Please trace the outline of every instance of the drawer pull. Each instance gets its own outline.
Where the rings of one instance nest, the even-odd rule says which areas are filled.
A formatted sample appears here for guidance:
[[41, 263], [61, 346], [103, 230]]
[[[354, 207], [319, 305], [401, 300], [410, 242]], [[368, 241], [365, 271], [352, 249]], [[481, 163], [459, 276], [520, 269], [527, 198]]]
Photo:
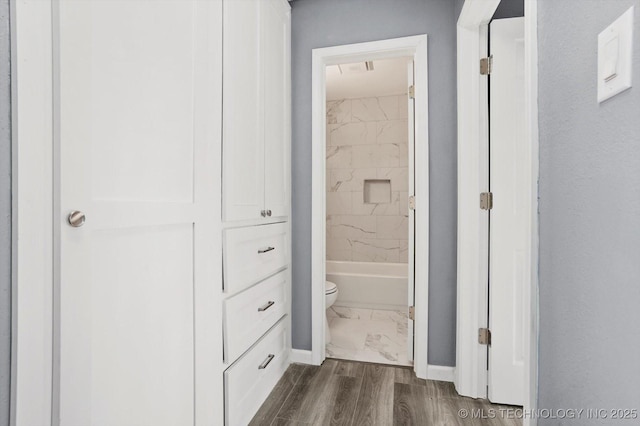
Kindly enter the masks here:
[[258, 308], [258, 311], [261, 312], [265, 311], [275, 304], [275, 302], [273, 301], [268, 301], [266, 304], [261, 307]]
[[258, 250], [258, 254], [262, 254], [275, 250], [275, 247], [268, 247], [265, 249], [260, 249]]
[[258, 369], [265, 369], [274, 358], [276, 356], [273, 354], [269, 354], [268, 356], [263, 363], [258, 366]]

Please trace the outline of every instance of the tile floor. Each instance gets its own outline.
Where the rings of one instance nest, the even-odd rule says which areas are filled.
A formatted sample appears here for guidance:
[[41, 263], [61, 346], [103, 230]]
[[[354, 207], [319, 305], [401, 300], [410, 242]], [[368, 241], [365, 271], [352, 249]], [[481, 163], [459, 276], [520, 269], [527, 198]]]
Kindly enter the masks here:
[[407, 356], [407, 336], [408, 312], [399, 310], [378, 310], [332, 306], [327, 311], [329, 326], [332, 338], [331, 342], [326, 346], [326, 357], [341, 359], [407, 366], [412, 365]]

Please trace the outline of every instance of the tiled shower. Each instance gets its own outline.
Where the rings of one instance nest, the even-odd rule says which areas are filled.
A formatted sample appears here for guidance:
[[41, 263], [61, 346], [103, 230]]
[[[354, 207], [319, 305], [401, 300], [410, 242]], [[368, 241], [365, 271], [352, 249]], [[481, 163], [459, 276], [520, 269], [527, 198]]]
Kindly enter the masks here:
[[327, 260], [374, 262], [407, 262], [408, 226], [408, 149], [407, 99], [405, 95], [356, 99], [347, 99], [327, 102], [327, 197], [326, 201], [327, 229]]

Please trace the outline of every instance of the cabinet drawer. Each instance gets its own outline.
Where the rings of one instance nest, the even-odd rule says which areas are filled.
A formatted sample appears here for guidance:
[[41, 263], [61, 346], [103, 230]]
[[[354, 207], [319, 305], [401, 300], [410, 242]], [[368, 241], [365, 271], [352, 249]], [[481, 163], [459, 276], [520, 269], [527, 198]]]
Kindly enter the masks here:
[[286, 313], [287, 295], [287, 274], [284, 270], [249, 289], [228, 299], [224, 303], [224, 338], [225, 358], [226, 362], [232, 362], [237, 358], [278, 321]]
[[265, 400], [288, 366], [288, 335], [285, 317], [272, 329], [261, 340], [233, 365], [224, 372], [225, 385], [225, 424], [230, 426], [247, 425]]
[[288, 223], [278, 223], [274, 224], [231, 229], [225, 230], [224, 243], [224, 291], [230, 294], [238, 292], [258, 282], [266, 277], [287, 266], [287, 235]]

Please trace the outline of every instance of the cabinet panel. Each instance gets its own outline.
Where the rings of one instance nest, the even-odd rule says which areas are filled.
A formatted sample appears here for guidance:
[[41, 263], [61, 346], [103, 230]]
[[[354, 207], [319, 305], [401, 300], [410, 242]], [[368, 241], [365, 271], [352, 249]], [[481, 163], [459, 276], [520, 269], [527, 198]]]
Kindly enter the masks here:
[[289, 212], [290, 125], [290, 12], [288, 4], [282, 0], [268, 0], [263, 3], [264, 10], [263, 15], [264, 94], [265, 112], [264, 118], [265, 168], [265, 209], [271, 210], [273, 216], [288, 216]]
[[233, 362], [280, 319], [286, 313], [287, 305], [287, 272], [283, 271], [269, 278], [245, 291], [230, 298], [225, 301], [224, 340], [225, 358], [227, 362]]
[[263, 110], [264, 86], [263, 82], [261, 33], [262, 22], [261, 1], [250, 1], [225, 0], [223, 6], [224, 11], [223, 90], [223, 220], [234, 221], [259, 218], [264, 206], [264, 173]]
[[288, 333], [286, 317], [272, 329], [250, 350], [224, 373], [225, 385], [225, 424], [232, 426], [248, 424], [283, 374], [289, 365], [288, 352]]
[[223, 241], [224, 289], [228, 294], [234, 294], [258, 282], [288, 265], [287, 226], [285, 222], [275, 224], [225, 230]]

